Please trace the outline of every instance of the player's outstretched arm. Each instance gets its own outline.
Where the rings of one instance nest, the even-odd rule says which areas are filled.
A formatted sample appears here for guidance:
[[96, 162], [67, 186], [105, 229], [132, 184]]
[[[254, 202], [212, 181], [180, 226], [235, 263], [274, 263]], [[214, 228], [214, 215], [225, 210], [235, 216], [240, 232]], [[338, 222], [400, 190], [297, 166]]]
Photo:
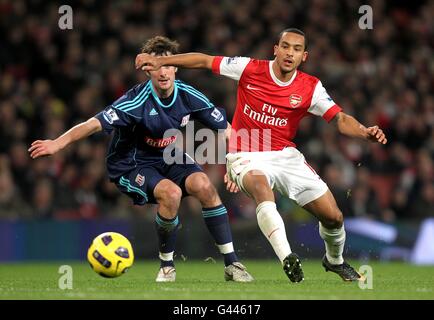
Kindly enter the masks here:
[[94, 133], [102, 130], [102, 127], [98, 119], [94, 118], [90, 118], [90, 119], [75, 126], [54, 140], [37, 140], [33, 142], [28, 150], [30, 154], [31, 158], [35, 159], [39, 157], [44, 156], [52, 155], [56, 153], [70, 144], [76, 141], [86, 137]]
[[359, 138], [366, 139], [373, 142], [378, 142], [382, 144], [387, 144], [387, 139], [383, 131], [378, 126], [366, 127], [360, 123], [353, 117], [343, 112], [339, 112], [333, 120], [337, 125], [339, 132], [347, 136]]
[[144, 71], [153, 71], [158, 69], [163, 66], [172, 66], [185, 68], [208, 69], [212, 70], [212, 65], [214, 56], [212, 56], [200, 53], [193, 53], [179, 54], [168, 56], [156, 56], [144, 53], [136, 55], [135, 64], [136, 69], [141, 69]]

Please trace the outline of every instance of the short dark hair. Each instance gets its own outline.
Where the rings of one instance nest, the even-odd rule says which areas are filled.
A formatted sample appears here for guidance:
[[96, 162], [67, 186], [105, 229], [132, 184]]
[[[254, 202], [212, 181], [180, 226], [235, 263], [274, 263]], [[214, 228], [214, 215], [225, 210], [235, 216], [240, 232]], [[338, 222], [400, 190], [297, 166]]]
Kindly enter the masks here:
[[167, 55], [167, 53], [173, 54], [177, 54], [178, 52], [179, 47], [179, 43], [176, 41], [163, 36], [156, 36], [152, 38], [147, 40], [143, 45], [140, 52], [145, 53], [159, 55], [159, 56], [163, 55]]
[[307, 38], [304, 32], [297, 28], [287, 28], [280, 32], [277, 41], [277, 43], [278, 45], [284, 33], [293, 33], [301, 35], [304, 37], [305, 45], [304, 51], [305, 50], [306, 52], [308, 45]]

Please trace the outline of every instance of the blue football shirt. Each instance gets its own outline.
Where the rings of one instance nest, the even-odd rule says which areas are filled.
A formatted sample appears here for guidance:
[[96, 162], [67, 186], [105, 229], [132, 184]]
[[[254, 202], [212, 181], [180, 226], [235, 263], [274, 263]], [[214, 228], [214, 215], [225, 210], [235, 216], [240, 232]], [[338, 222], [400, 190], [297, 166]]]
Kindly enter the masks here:
[[107, 167], [110, 179], [115, 180], [125, 173], [141, 165], [145, 165], [153, 161], [161, 161], [164, 149], [176, 140], [175, 136], [164, 137], [166, 131], [170, 129], [180, 129], [185, 126], [190, 119], [199, 121], [213, 130], [226, 129], [227, 125], [226, 115], [223, 109], [215, 107], [205, 95], [193, 87], [179, 80], [175, 80], [173, 94], [168, 98], [163, 100], [159, 98], [150, 80], [133, 87], [117, 100], [95, 116], [100, 122], [104, 131], [108, 134], [115, 131], [109, 147], [107, 158]]

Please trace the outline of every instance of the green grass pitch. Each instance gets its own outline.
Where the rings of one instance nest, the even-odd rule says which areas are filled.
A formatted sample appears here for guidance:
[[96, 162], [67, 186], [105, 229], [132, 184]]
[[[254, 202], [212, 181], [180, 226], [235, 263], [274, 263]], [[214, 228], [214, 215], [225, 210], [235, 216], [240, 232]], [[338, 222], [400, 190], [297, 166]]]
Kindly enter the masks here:
[[[0, 264], [0, 299], [154, 299], [184, 299], [189, 300], [214, 299], [225, 300], [252, 299], [256, 300], [299, 299], [434, 299], [434, 267], [421, 267], [400, 263], [388, 263], [368, 262], [373, 270], [373, 289], [360, 289], [357, 283], [344, 283], [337, 275], [323, 270], [320, 261], [303, 261], [305, 280], [301, 283], [295, 284], [289, 282], [277, 261], [243, 261], [256, 280], [252, 283], [241, 283], [225, 282], [223, 278], [223, 264], [189, 260], [177, 262], [177, 281], [173, 283], [155, 283], [154, 279], [158, 270], [158, 263], [154, 261], [137, 261], [127, 273], [117, 279], [105, 279], [93, 272], [86, 262], [63, 263], [59, 262], [39, 263]], [[60, 290], [58, 284], [60, 276], [59, 267], [64, 264], [71, 265], [73, 272], [73, 290]], [[358, 268], [360, 264], [353, 260], [353, 265]]]

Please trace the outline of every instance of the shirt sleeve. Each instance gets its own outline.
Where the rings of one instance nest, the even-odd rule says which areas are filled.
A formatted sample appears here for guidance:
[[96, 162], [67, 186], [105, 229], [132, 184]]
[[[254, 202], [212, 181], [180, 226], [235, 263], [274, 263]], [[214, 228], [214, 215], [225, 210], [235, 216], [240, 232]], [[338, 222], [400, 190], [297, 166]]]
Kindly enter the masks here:
[[206, 126], [214, 130], [222, 129], [226, 129], [227, 125], [226, 116], [224, 109], [219, 108], [215, 107], [213, 103], [201, 92], [195, 88], [183, 82], [178, 82], [178, 87], [181, 91], [185, 92], [188, 96], [189, 101], [188, 106], [191, 112], [191, 118], [199, 121]]
[[209, 128], [214, 130], [225, 129], [227, 128], [227, 119], [225, 111], [223, 108], [213, 107], [215, 108], [209, 108], [192, 113], [192, 119], [196, 119]]
[[215, 56], [213, 62], [212, 67], [212, 71], [217, 74], [219, 74], [238, 81], [240, 79], [243, 72], [248, 64], [252, 60], [247, 57], [231, 57]]
[[125, 94], [103, 110], [94, 116], [95, 118], [99, 120], [104, 131], [109, 135], [113, 129], [117, 128], [126, 127], [138, 123], [141, 119], [143, 106], [150, 93], [149, 86], [138, 85], [129, 90]]
[[330, 122], [336, 115], [338, 113], [342, 111], [342, 108], [336, 104], [327, 92], [319, 80], [314, 90], [310, 107], [309, 106], [308, 112], [315, 115], [320, 116], [328, 122]]
[[95, 118], [99, 120], [103, 129], [104, 133], [110, 134], [112, 130], [116, 128], [127, 127], [133, 124], [136, 124], [138, 119], [132, 115], [115, 108], [113, 106], [109, 106], [102, 111], [94, 116]]

